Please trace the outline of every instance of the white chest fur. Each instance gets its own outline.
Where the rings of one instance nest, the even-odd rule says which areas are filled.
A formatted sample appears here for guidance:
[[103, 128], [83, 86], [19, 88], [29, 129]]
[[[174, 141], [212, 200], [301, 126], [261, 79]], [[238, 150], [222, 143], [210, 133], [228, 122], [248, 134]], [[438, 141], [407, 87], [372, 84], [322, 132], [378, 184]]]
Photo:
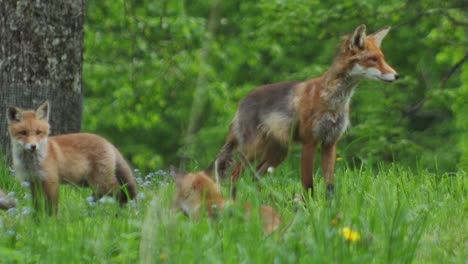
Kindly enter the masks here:
[[28, 150], [20, 149], [13, 147], [13, 164], [16, 171], [16, 177], [21, 181], [45, 180], [46, 175], [43, 168], [43, 162], [45, 158], [45, 154], [38, 151], [32, 152]]
[[314, 128], [314, 132], [315, 136], [319, 139], [325, 144], [331, 144], [337, 141], [346, 130], [349, 124], [349, 120], [348, 115], [344, 110], [335, 116], [331, 113], [325, 113], [318, 121]]

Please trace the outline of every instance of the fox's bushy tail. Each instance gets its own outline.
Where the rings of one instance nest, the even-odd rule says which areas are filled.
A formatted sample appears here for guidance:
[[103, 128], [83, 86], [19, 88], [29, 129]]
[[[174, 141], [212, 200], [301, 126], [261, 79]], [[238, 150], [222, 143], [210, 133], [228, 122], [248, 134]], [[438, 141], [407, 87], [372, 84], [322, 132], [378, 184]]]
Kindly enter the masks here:
[[226, 169], [228, 169], [232, 163], [233, 157], [233, 152], [238, 145], [238, 141], [231, 127], [227, 138], [225, 143], [216, 157], [211, 163], [204, 171], [213, 177], [217, 173], [221, 177], [226, 177]]
[[137, 192], [137, 188], [136, 181], [133, 175], [130, 167], [127, 162], [120, 153], [116, 149], [116, 164], [115, 175], [118, 180], [120, 185], [120, 189], [117, 194], [117, 198], [119, 201], [121, 206], [130, 201], [131, 200], [136, 200]]

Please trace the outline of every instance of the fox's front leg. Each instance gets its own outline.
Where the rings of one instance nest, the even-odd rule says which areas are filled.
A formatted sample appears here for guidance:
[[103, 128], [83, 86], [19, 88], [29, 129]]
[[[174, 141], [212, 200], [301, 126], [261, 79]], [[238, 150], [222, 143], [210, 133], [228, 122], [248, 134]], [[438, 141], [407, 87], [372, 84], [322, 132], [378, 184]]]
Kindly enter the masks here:
[[58, 182], [53, 180], [47, 180], [43, 182], [43, 189], [45, 194], [45, 198], [46, 204], [45, 203], [46, 208], [45, 208], [48, 215], [57, 215], [58, 217]]
[[42, 186], [41, 182], [37, 181], [39, 182], [31, 182], [30, 184], [31, 196], [36, 216], [41, 210], [44, 206], [44, 198]]
[[43, 181], [36, 181], [31, 183], [30, 187], [31, 187], [32, 200], [36, 215], [45, 211], [49, 215], [53, 215], [51, 214], [57, 213], [58, 207], [58, 190], [57, 185], [49, 182]]
[[336, 142], [332, 144], [322, 144], [322, 166], [325, 184], [326, 184], [326, 194], [327, 198], [331, 198], [334, 192], [334, 172], [336, 157]]
[[301, 172], [302, 184], [307, 194], [308, 193], [310, 189], [310, 194], [312, 197], [314, 192], [313, 185], [313, 173], [315, 161], [316, 145], [315, 143], [311, 144], [304, 144], [302, 150], [301, 168]]

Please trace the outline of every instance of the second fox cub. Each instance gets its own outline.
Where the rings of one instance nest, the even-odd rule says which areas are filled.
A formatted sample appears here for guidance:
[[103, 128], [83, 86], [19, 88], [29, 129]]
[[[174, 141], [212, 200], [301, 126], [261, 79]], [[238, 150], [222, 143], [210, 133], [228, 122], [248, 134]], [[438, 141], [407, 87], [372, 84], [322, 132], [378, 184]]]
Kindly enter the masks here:
[[[320, 77], [300, 82], [285, 82], [266, 85], [258, 88], [246, 96], [240, 103], [230, 128], [225, 144], [216, 158], [222, 175], [233, 159], [233, 151], [238, 149], [243, 160], [235, 165], [231, 176], [233, 181], [238, 178], [245, 163], [258, 161], [257, 170], [261, 175], [270, 167], [277, 167], [286, 157], [290, 140], [299, 142], [303, 145], [301, 163], [302, 185], [313, 194], [313, 175], [315, 155], [317, 147], [321, 143], [322, 166], [325, 183], [329, 194], [334, 190], [334, 172], [337, 142], [349, 125], [349, 107], [354, 88], [361, 79], [369, 79], [390, 82], [395, 81], [399, 77], [395, 70], [387, 64], [380, 48], [382, 41], [389, 31], [388, 27], [366, 37], [366, 25], [360, 25], [344, 41], [331, 67]], [[213, 164], [205, 171], [209, 172], [213, 170]]]
[[103, 138], [94, 134], [80, 133], [55, 136], [49, 137], [49, 103], [46, 101], [35, 110], [23, 110], [16, 107], [8, 108], [7, 113], [12, 150], [13, 163], [17, 176], [21, 181], [30, 181], [34, 206], [39, 209], [42, 194], [46, 200], [45, 208], [49, 214], [58, 213], [58, 184], [65, 183], [82, 186], [90, 186], [94, 191], [95, 198], [99, 198], [105, 195], [116, 195], [121, 205], [131, 199], [135, 199], [137, 193], [136, 182], [129, 166], [121, 154], [113, 145]]
[[[205, 172], [189, 173], [184, 172], [172, 167], [171, 170], [171, 174], [175, 177], [176, 185], [175, 206], [183, 210], [183, 212], [196, 218], [200, 215], [200, 210], [204, 205], [209, 215], [211, 217], [215, 216], [215, 211], [219, 210], [221, 211], [225, 208], [227, 201], [222, 195], [218, 186]], [[280, 217], [273, 208], [266, 206], [262, 206], [260, 209], [260, 214], [262, 218], [265, 233], [270, 233], [278, 229], [281, 222]], [[250, 205], [246, 204], [246, 212], [247, 218], [251, 213]], [[204, 200], [206, 204], [202, 204]]]

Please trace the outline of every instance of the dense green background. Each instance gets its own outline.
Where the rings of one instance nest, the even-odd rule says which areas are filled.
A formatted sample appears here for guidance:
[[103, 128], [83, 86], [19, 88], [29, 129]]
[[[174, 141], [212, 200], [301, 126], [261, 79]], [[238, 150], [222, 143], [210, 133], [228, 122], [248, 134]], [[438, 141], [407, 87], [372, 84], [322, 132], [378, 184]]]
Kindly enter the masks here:
[[[466, 220], [468, 155], [468, 65], [467, 12], [461, 1], [386, 1], [385, 5], [377, 1], [343, 1], [332, 4], [321, 1], [269, 0], [241, 1], [142, 1], [86, 1], [84, 76], [85, 94], [84, 130], [104, 135], [117, 145], [140, 171], [135, 171], [139, 189], [138, 201], [121, 210], [111, 199], [102, 199], [96, 203], [85, 200], [92, 194], [90, 189], [60, 186], [60, 217], [32, 217], [30, 190], [14, 178], [9, 167], [0, 161], [0, 187], [18, 200], [18, 208], [0, 212], [0, 260], [4, 263], [384, 263], [463, 263], [468, 259], [466, 248], [468, 224]], [[194, 222], [171, 208], [175, 186], [170, 176], [160, 169], [182, 162], [194, 169], [206, 166], [221, 146], [239, 100], [258, 85], [289, 79], [306, 79], [318, 76], [326, 70], [332, 59], [341, 37], [364, 22], [371, 33], [389, 24], [394, 27], [382, 44], [388, 61], [403, 78], [393, 84], [365, 81], [360, 84], [353, 99], [351, 115], [353, 126], [339, 146], [335, 198], [326, 201], [323, 178], [317, 177], [315, 198], [298, 203], [292, 198], [303, 190], [298, 180], [299, 154], [296, 146], [287, 160], [269, 176], [254, 184], [252, 170], [246, 170], [239, 182], [237, 206], [211, 222], [206, 216]], [[248, 220], [244, 217], [242, 205], [247, 202], [256, 208], [263, 203], [277, 209], [283, 220], [280, 230], [269, 236], [263, 236], [257, 215]], [[361, 233], [361, 240], [355, 243], [344, 240], [341, 231], [346, 226]], [[222, 193], [229, 195], [229, 185], [222, 181]]]
[[283, 1], [260, 0], [250, 1], [219, 1], [142, 0], [138, 1], [86, 1], [84, 77], [85, 104], [84, 130], [105, 135], [118, 146], [135, 166], [145, 171], [154, 171], [182, 161], [205, 167], [221, 146], [239, 100], [258, 85], [285, 80], [302, 80], [318, 76], [324, 72], [330, 64], [342, 36], [352, 31], [358, 24], [366, 23], [369, 33], [388, 25], [394, 27], [382, 44], [388, 62], [399, 72], [401, 79], [392, 85], [367, 80], [360, 84], [353, 98], [351, 116], [353, 126], [341, 142], [338, 155], [351, 165], [397, 162], [414, 167], [421, 167], [444, 172], [455, 171], [461, 166], [467, 166], [468, 135], [467, 118], [468, 113], [467, 14], [462, 1], [380, 1], [376, 0], [358, 1]]

